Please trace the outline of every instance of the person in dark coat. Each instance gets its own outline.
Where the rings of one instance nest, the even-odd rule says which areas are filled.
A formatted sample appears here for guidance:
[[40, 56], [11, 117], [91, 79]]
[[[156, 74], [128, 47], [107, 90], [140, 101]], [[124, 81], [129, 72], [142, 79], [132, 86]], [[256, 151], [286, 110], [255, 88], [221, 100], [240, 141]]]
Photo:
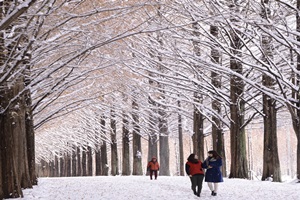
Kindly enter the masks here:
[[212, 150], [210, 151], [208, 151], [208, 155], [207, 159], [203, 162], [202, 167], [206, 169], [205, 178], [205, 182], [207, 182], [209, 187], [211, 191], [211, 194], [212, 196], [216, 196], [218, 191], [218, 183], [223, 182], [223, 177], [220, 168], [222, 165], [222, 159], [221, 157], [216, 151]]
[[150, 162], [149, 160], [147, 167], [147, 171], [150, 171], [150, 177], [151, 181], [152, 179], [153, 173], [156, 181], [157, 179], [159, 167], [159, 162], [158, 164], [157, 159], [154, 155], [151, 160]]
[[192, 153], [188, 158], [185, 167], [186, 172], [189, 176], [191, 181], [191, 187], [193, 191], [196, 196], [200, 197], [201, 192], [202, 188], [202, 185], [204, 177], [204, 171], [202, 168], [202, 163], [199, 159], [198, 161], [198, 156]]

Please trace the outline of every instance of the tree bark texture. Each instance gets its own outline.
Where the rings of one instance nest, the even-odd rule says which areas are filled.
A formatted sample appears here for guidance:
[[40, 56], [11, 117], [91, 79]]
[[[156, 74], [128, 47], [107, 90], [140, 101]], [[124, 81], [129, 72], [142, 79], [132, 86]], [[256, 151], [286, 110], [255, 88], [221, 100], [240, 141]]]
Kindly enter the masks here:
[[109, 170], [108, 165], [107, 150], [107, 146], [106, 141], [103, 141], [103, 144], [101, 146], [101, 167], [102, 171], [101, 175], [108, 176], [108, 168]]
[[[204, 143], [203, 126], [204, 120], [203, 116], [199, 110], [198, 111], [197, 105], [198, 103], [202, 103], [202, 97], [198, 92], [194, 92], [194, 101], [195, 101], [193, 117], [193, 133], [192, 137], [193, 145], [193, 154], [194, 152], [198, 156], [200, 160], [204, 160]], [[196, 56], [201, 56], [201, 49], [200, 44], [198, 40], [193, 40], [193, 50]], [[195, 38], [199, 38], [200, 37], [200, 33], [199, 28], [200, 30], [200, 25], [196, 22], [192, 24], [193, 32], [193, 36], [194, 34]], [[193, 66], [197, 69], [199, 69], [196, 73], [201, 73], [200, 70], [199, 66]], [[197, 79], [199, 79], [198, 76]]]
[[151, 160], [153, 156], [156, 157], [158, 157], [158, 142], [157, 144], [158, 140], [157, 135], [152, 135], [154, 136], [149, 136], [148, 141], [148, 158], [149, 162]]
[[[264, 117], [263, 115], [264, 123], [264, 138], [263, 169], [262, 180], [266, 180], [268, 177], [272, 177], [274, 182], [281, 182], [281, 174], [279, 157], [278, 152], [277, 129], [277, 119], [276, 100], [265, 94], [263, 94], [263, 109]], [[271, 67], [272, 63], [268, 61], [273, 59], [273, 53], [274, 49], [272, 43], [272, 36], [269, 35], [262, 31], [262, 44], [263, 56], [262, 60], [267, 67]], [[271, 12], [269, 6], [269, 0], [262, 1], [261, 17], [268, 23]], [[263, 85], [267, 87], [272, 89], [276, 82], [270, 77], [264, 74], [262, 78]], [[267, 26], [265, 27], [270, 29], [272, 28]]]
[[123, 115], [123, 119], [122, 136], [122, 155], [123, 153], [122, 160], [122, 175], [130, 175], [131, 171], [130, 170], [130, 145], [129, 132], [128, 127], [129, 123], [127, 117], [127, 116], [124, 112]]
[[[152, 108], [149, 114], [149, 130], [148, 147], [148, 161], [150, 161], [151, 160], [153, 156], [158, 157], [158, 134], [156, 130], [157, 126], [158, 120], [156, 116], [157, 112], [156, 111], [156, 105], [154, 101], [149, 97], [148, 100], [149, 103], [151, 108]], [[148, 173], [149, 172], [145, 173], [148, 174]], [[149, 81], [150, 83], [150, 80]]]
[[[226, 176], [226, 159], [224, 141], [223, 125], [219, 117], [222, 116], [221, 105], [220, 101], [216, 99], [212, 99], [212, 109], [219, 115], [217, 116], [212, 116], [212, 137], [213, 149], [217, 151], [221, 156], [223, 160], [222, 170], [223, 176]], [[218, 89], [221, 89], [222, 83], [222, 78], [221, 80], [222, 75], [213, 71], [211, 73], [211, 81], [213, 86]], [[221, 56], [219, 50], [216, 48], [212, 48], [211, 51], [211, 60], [213, 63], [221, 65]], [[217, 26], [211, 25], [210, 28], [210, 32], [214, 39], [218, 39], [219, 37], [219, 29]]]
[[60, 158], [60, 163], [59, 161], [60, 165], [60, 177], [65, 177], [66, 176], [65, 173], [65, 165], [64, 160], [63, 153], [61, 153]]
[[25, 120], [26, 132], [27, 148], [28, 166], [29, 174], [32, 185], [37, 185], [37, 180], [35, 166], [35, 136], [33, 119], [32, 104], [32, 99], [31, 95], [30, 86], [31, 78], [30, 80], [31, 74], [31, 65], [30, 67], [31, 54], [27, 54], [26, 59], [24, 59], [23, 64], [26, 65], [25, 71], [24, 82], [26, 89], [24, 93], [25, 103]]
[[[198, 156], [200, 160], [204, 160], [204, 141], [203, 126], [204, 120], [203, 116], [197, 108], [195, 104], [194, 106], [193, 121], [193, 130], [194, 134], [192, 135], [193, 147], [193, 154], [194, 152]], [[194, 98], [198, 98], [197, 96]]]
[[[102, 171], [101, 175], [103, 175], [107, 176], [108, 174], [108, 165], [107, 148], [107, 144], [105, 140], [103, 140], [102, 143], [100, 151], [101, 153], [101, 167]], [[103, 135], [107, 134], [105, 132], [105, 125], [106, 125], [104, 116], [102, 116], [101, 119], [101, 131]]]
[[102, 172], [102, 168], [100, 167], [102, 167], [101, 162], [101, 153], [100, 146], [98, 145], [96, 146], [95, 155], [95, 174], [96, 176], [100, 176]]
[[159, 174], [165, 176], [170, 176], [169, 161], [169, 137], [167, 136], [160, 136], [159, 139], [159, 148], [160, 146], [159, 153], [159, 157], [160, 163], [159, 161], [160, 167]]
[[[182, 117], [180, 113], [178, 113], [178, 135], [179, 151], [179, 174], [180, 176], [184, 176], [185, 170], [184, 171], [185, 162], [183, 148], [183, 134], [182, 121]], [[179, 100], [178, 102], [178, 106], [180, 109], [181, 105], [181, 103]]]
[[69, 177], [71, 176], [71, 154], [68, 152], [66, 152], [65, 155], [65, 161], [66, 167], [65, 168], [66, 172], [66, 176]]
[[114, 111], [112, 109], [111, 114], [111, 147], [111, 175], [115, 176], [119, 174], [118, 161], [118, 155], [117, 144], [116, 127], [116, 123]]
[[41, 172], [41, 176], [44, 177], [49, 177], [50, 174], [49, 163], [43, 159], [40, 161]]
[[59, 177], [59, 159], [57, 155], [55, 155], [54, 162], [55, 171], [54, 175], [55, 177]]
[[[236, 75], [232, 74], [230, 78], [230, 98], [231, 102], [230, 109], [230, 120], [231, 118], [230, 127], [231, 161], [231, 166], [229, 178], [248, 178], [248, 171], [246, 149], [246, 143], [245, 128], [243, 127], [244, 123], [245, 103], [243, 99], [244, 83], [242, 79]], [[232, 50], [231, 51], [232, 55], [230, 58], [230, 69], [236, 73], [243, 74], [243, 68], [242, 64], [239, 60], [239, 58], [242, 59], [242, 55], [241, 51], [242, 43], [238, 35], [239, 31], [237, 30], [231, 32], [231, 36], [232, 40], [231, 45]]]
[[[298, 180], [300, 181], [300, 95], [299, 91], [297, 91], [296, 98], [298, 100], [296, 104], [297, 111], [296, 109], [295, 113], [297, 114], [292, 116], [294, 130], [296, 134], [297, 140], [297, 169], [296, 171]], [[298, 34], [299, 32], [300, 34], [300, 17], [299, 12], [296, 12], [296, 30]], [[297, 55], [297, 71], [299, 75], [300, 69], [300, 55], [298, 52]], [[300, 10], [300, 0], [297, 0], [297, 10]], [[298, 74], [297, 77], [297, 85], [300, 86], [300, 77]], [[299, 33], [297, 36], [297, 41], [300, 42], [300, 38]], [[289, 109], [292, 110], [294, 109]]]
[[140, 131], [139, 122], [138, 109], [138, 105], [136, 101], [134, 100], [133, 99], [132, 105], [132, 109], [133, 109], [132, 113], [133, 123], [133, 130], [132, 134], [133, 134], [132, 144], [133, 162], [133, 168], [132, 175], [141, 175], [143, 174], [142, 165], [142, 152]]
[[[27, 89], [25, 93], [26, 110], [25, 115], [26, 136], [27, 146], [28, 147], [27, 149], [28, 165], [29, 175], [32, 185], [37, 185], [37, 180], [35, 166], [35, 135], [33, 121], [32, 108], [32, 104], [31, 93], [29, 89]], [[25, 80], [25, 85], [27, 86], [30, 84]], [[24, 77], [29, 77], [28, 75]]]
[[77, 174], [77, 157], [76, 159], [77, 154], [76, 153], [77, 148], [74, 144], [72, 151], [72, 172], [71, 176], [76, 176]]
[[54, 177], [55, 169], [55, 165], [54, 160], [50, 160], [52, 161], [49, 161], [49, 168], [50, 172], [49, 177]]
[[91, 146], [88, 146], [88, 150], [87, 155], [88, 153], [88, 158], [87, 163], [88, 165], [87, 169], [88, 167], [88, 176], [93, 176], [93, 155], [92, 157], [93, 153], [92, 148]]
[[[22, 197], [23, 195], [21, 188], [31, 188], [32, 184], [36, 184], [34, 157], [34, 142], [32, 121], [32, 114], [30, 108], [31, 97], [25, 87], [27, 86], [26, 71], [24, 66], [28, 65], [28, 60], [25, 61], [25, 53], [19, 53], [23, 51], [15, 47], [25, 42], [25, 35], [19, 33], [25, 30], [19, 25], [25, 22], [17, 17], [20, 15], [15, 15], [11, 18], [7, 18], [7, 14], [11, 12], [12, 6], [16, 6], [17, 2], [10, 0], [0, 1], [0, 21], [3, 22], [0, 34], [0, 63], [1, 69], [0, 76], [2, 80], [0, 83], [0, 95], [1, 99], [0, 104], [0, 175], [0, 199], [9, 198]], [[9, 42], [4, 39], [4, 31]], [[22, 59], [17, 62], [13, 57]]]
[[160, 168], [159, 173], [160, 175], [169, 176], [170, 174], [169, 158], [170, 154], [169, 149], [169, 138], [168, 127], [167, 118], [166, 107], [161, 105], [160, 104], [158, 113], [159, 115], [159, 121], [158, 126], [160, 134], [159, 139], [159, 152]]
[[82, 176], [87, 176], [87, 152], [86, 151], [88, 150], [83, 149], [82, 154], [82, 161], [81, 159], [82, 163], [81, 166], [82, 164]]
[[[1, 113], [0, 114], [0, 135], [1, 141], [0, 154], [1, 152], [2, 184], [3, 195], [5, 198], [14, 197], [19, 197], [23, 195], [21, 189], [23, 187], [25, 188], [32, 187], [32, 183], [30, 179], [29, 169], [28, 165], [27, 144], [26, 132], [25, 117], [25, 107], [24, 96], [19, 94], [24, 88], [24, 79], [14, 81], [16, 82], [7, 84], [14, 84], [10, 86], [6, 84], [1, 84], [1, 88], [0, 95], [4, 98], [1, 98], [1, 108], [8, 108]], [[19, 96], [14, 102], [10, 102], [10, 100], [17, 96]]]
[[[263, 169], [262, 180], [266, 180], [268, 177], [272, 177], [274, 182], [281, 182], [281, 174], [279, 158], [278, 152], [277, 135], [276, 108], [276, 104], [275, 100], [266, 95], [263, 95], [263, 101], [264, 123], [264, 138]], [[267, 76], [263, 79], [266, 81]]]
[[77, 176], [82, 176], [82, 166], [81, 151], [81, 147], [78, 146], [77, 149], [77, 173], [76, 171]]

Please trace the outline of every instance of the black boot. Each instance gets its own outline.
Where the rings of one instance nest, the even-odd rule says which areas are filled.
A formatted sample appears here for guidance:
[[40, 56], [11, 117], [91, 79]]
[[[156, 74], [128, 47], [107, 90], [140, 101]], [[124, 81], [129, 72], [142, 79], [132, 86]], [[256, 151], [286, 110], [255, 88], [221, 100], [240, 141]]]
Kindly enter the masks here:
[[217, 196], [217, 193], [213, 192], [213, 196]]
[[213, 192], [212, 190], [211, 195], [214, 196], [214, 191]]
[[196, 194], [197, 196], [197, 194], [196, 190], [193, 190], [195, 196]]

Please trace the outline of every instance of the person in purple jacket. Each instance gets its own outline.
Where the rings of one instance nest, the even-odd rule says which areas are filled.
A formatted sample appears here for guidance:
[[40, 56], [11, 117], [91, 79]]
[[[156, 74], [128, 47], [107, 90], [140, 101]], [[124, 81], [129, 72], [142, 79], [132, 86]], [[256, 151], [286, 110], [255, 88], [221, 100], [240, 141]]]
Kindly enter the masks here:
[[208, 184], [209, 189], [211, 190], [211, 194], [212, 196], [216, 196], [218, 191], [218, 184], [219, 182], [223, 182], [223, 177], [220, 168], [222, 165], [222, 159], [221, 157], [216, 151], [212, 150], [210, 151], [208, 151], [208, 156], [206, 160], [202, 163], [202, 167], [206, 169], [205, 178], [205, 182], [209, 183]]

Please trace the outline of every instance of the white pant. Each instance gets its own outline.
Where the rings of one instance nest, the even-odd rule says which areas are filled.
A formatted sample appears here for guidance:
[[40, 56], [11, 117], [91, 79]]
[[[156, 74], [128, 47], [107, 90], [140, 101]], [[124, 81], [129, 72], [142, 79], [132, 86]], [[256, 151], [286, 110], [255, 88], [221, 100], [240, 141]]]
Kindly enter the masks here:
[[210, 190], [215, 192], [216, 194], [218, 190], [218, 183], [216, 183], [208, 182], [208, 186]]

